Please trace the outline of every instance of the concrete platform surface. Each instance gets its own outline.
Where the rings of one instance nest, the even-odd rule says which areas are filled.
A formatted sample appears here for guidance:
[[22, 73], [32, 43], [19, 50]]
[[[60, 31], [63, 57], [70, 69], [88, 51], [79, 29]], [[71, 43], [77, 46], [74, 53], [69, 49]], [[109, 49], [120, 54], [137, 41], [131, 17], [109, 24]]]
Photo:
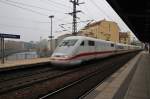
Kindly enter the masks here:
[[10, 61], [6, 61], [5, 64], [1, 64], [0, 62], [0, 71], [11, 69], [24, 68], [24, 66], [35, 64], [46, 63], [46, 62], [50, 62], [50, 58], [36, 58], [34, 59], [28, 59], [24, 60]]
[[124, 99], [150, 99], [150, 54], [147, 53], [143, 53], [140, 60], [139, 61], [137, 65], [137, 69], [133, 77], [133, 79], [132, 79], [126, 94]]
[[[131, 80], [136, 70], [137, 66], [137, 62], [140, 61], [141, 61], [141, 56], [143, 59], [143, 56], [144, 52], [142, 52], [137, 55], [137, 56], [132, 59], [126, 64], [116, 72], [107, 79], [101, 84], [98, 86], [93, 90], [86, 96], [82, 99], [124, 99], [124, 97], [125, 95]], [[129, 98], [131, 99], [135, 99], [136, 98]], [[141, 99], [139, 98], [138, 98], [137, 99]], [[127, 97], [126, 99], [128, 99]], [[149, 87], [150, 89], [150, 86]]]

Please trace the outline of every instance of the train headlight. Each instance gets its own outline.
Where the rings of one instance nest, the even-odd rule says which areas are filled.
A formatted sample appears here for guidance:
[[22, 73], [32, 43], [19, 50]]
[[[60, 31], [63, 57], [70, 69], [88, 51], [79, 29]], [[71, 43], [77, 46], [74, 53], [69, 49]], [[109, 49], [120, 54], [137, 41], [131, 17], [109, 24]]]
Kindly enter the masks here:
[[69, 58], [69, 56], [65, 55], [63, 55], [62, 58]]
[[52, 60], [63, 59], [68, 59], [70, 57], [66, 55], [58, 55], [60, 56], [56, 55], [58, 56], [52, 56], [51, 58]]
[[55, 60], [55, 57], [50, 57], [51, 60]]

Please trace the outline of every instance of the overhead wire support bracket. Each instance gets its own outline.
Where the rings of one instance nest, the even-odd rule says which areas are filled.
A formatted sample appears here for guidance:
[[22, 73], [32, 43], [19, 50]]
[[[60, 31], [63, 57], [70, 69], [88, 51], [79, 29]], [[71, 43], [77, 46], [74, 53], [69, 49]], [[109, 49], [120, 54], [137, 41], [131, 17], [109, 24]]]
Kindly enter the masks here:
[[73, 3], [73, 12], [71, 13], [67, 13], [72, 16], [73, 16], [72, 29], [72, 33], [73, 35], [77, 35], [77, 18], [80, 19], [77, 17], [77, 13], [83, 12], [81, 10], [77, 10], [76, 8], [77, 4], [79, 7], [80, 4], [84, 4], [84, 2], [80, 3], [79, 4], [79, 0], [70, 0], [71, 3]]

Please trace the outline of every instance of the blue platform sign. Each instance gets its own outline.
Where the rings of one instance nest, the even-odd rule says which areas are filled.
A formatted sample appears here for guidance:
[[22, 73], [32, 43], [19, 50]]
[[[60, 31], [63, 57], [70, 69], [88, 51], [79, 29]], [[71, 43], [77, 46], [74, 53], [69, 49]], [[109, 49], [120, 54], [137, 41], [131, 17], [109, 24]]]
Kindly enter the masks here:
[[16, 39], [20, 39], [20, 35], [7, 34], [1, 33], [0, 34], [0, 38], [11, 38]]

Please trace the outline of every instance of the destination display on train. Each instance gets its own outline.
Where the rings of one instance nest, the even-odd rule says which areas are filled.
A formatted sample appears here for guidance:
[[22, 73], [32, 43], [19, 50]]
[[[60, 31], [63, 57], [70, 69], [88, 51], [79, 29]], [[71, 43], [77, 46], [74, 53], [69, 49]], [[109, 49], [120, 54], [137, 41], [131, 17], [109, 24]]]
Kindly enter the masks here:
[[0, 34], [0, 38], [11, 38], [16, 39], [20, 39], [20, 35], [7, 34], [1, 33]]

